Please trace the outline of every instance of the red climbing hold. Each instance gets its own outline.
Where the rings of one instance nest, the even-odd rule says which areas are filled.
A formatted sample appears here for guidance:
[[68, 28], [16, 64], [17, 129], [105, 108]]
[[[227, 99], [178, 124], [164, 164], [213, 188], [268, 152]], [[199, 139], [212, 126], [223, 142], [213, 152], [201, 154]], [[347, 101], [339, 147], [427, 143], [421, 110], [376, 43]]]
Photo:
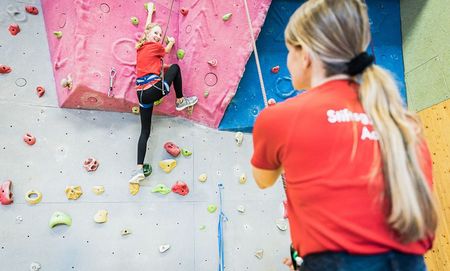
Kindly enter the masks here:
[[9, 32], [14, 36], [18, 34], [20, 32], [20, 28], [18, 24], [11, 24], [9, 27]]
[[44, 95], [45, 91], [45, 90], [42, 86], [38, 86], [36, 89], [36, 90], [38, 97], [42, 97]]
[[174, 157], [175, 157], [179, 156], [180, 152], [180, 148], [175, 144], [172, 142], [168, 142], [164, 144], [164, 148], [168, 153]]
[[276, 66], [272, 68], [271, 71], [271, 72], [276, 74], [277, 73], [279, 72], [280, 68], [280, 66]]
[[186, 16], [188, 14], [189, 10], [186, 8], [182, 8], [181, 7], [180, 12], [183, 16]]
[[36, 142], [36, 138], [30, 134], [28, 132], [23, 138], [24, 142], [25, 142], [29, 145], [34, 145]]
[[187, 195], [189, 193], [189, 189], [186, 183], [185, 183], [181, 181], [177, 181], [172, 187], [172, 192], [176, 193], [183, 196]]
[[284, 219], [288, 219], [288, 209], [287, 200], [284, 200], [283, 203], [283, 217]]
[[37, 15], [39, 12], [38, 8], [34, 6], [26, 6], [25, 8], [26, 12], [33, 15]]
[[3, 205], [8, 205], [12, 203], [13, 202], [12, 187], [12, 182], [9, 180], [8, 180], [1, 185], [0, 190], [0, 203]]
[[84, 161], [84, 165], [83, 165], [85, 169], [89, 172], [91, 171], [95, 171], [98, 167], [99, 166], [99, 162], [94, 158], [91, 157]]
[[4, 65], [0, 65], [0, 74], [3, 74], [10, 73], [12, 69], [11, 68], [11, 67]]

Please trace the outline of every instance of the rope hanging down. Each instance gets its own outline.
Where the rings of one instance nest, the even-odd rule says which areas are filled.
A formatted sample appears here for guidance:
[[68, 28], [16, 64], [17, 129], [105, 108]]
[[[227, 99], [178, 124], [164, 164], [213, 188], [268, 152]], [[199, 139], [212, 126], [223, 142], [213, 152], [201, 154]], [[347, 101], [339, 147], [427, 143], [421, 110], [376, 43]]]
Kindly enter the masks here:
[[259, 59], [254, 36], [254, 32], [252, 27], [250, 15], [248, 7], [247, 0], [244, 0], [245, 7], [250, 33], [254, 54], [255, 52], [255, 57], [257, 68], [260, 84], [265, 107], [269, 106], [268, 105], [267, 97], [265, 88], [262, 74]]
[[224, 254], [224, 250], [223, 229], [223, 223], [227, 221], [228, 219], [223, 212], [222, 205], [222, 196], [223, 184], [219, 183], [221, 184], [218, 184], [220, 200], [220, 211], [218, 220], [218, 242], [219, 258], [219, 262], [218, 271], [224, 271], [224, 261], [225, 263]]

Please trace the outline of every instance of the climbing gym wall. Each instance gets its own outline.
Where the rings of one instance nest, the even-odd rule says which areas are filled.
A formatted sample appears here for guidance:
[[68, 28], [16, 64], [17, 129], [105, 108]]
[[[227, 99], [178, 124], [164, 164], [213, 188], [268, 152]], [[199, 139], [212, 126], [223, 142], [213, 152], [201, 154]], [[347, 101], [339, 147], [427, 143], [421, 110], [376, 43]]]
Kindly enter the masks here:
[[450, 87], [447, 82], [450, 77], [450, 72], [448, 68], [450, 63], [450, 40], [447, 27], [450, 23], [450, 16], [448, 12], [448, 1], [414, 1], [401, 1], [401, 10], [403, 39], [405, 62], [405, 76], [408, 95], [408, 105], [410, 109], [417, 111], [425, 127], [425, 135], [428, 141], [433, 160], [434, 187], [439, 203], [440, 222], [433, 250], [426, 255], [427, 265], [430, 271], [450, 270], [450, 196], [450, 160], [449, 156], [450, 144]]

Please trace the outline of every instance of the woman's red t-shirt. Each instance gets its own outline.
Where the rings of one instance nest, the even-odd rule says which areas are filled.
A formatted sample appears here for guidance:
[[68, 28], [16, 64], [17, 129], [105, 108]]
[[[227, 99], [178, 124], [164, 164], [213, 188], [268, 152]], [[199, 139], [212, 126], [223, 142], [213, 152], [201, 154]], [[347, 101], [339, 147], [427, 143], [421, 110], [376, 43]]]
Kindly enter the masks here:
[[141, 47], [137, 49], [137, 60], [136, 64], [137, 78], [149, 74], [155, 74], [159, 75], [161, 71], [161, 60], [165, 55], [165, 50], [163, 46], [159, 43], [155, 42], [145, 42]]
[[[257, 168], [271, 170], [283, 167], [286, 177], [287, 204], [292, 243], [302, 257], [311, 253], [327, 251], [343, 251], [359, 254], [372, 254], [395, 250], [406, 253], [423, 254], [432, 246], [432, 238], [408, 244], [400, 243], [386, 223], [381, 198], [384, 185], [382, 172], [379, 145], [370, 120], [364, 112], [358, 98], [357, 90], [359, 85], [347, 80], [333, 80], [325, 83], [298, 96], [263, 110], [255, 122], [253, 133], [254, 153], [251, 162]], [[425, 142], [420, 146], [422, 154], [422, 167], [431, 187], [432, 180], [430, 155]]]

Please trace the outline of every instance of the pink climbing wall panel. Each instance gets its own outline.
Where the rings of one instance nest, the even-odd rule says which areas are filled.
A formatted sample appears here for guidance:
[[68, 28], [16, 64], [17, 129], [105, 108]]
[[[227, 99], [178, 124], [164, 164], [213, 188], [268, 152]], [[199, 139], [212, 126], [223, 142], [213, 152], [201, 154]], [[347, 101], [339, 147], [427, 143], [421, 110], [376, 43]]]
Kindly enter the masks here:
[[[42, 0], [43, 10], [60, 107], [91, 109], [125, 112], [131, 112], [131, 108], [137, 105], [137, 98], [134, 90], [136, 53], [134, 45], [143, 30], [147, 14], [144, 8], [145, 0], [127, 1], [81, 0], [62, 0], [58, 1]], [[170, 55], [166, 56], [165, 63], [178, 63], [182, 69], [184, 94], [188, 96], [196, 95], [200, 98], [191, 116], [185, 112], [177, 112], [174, 107], [175, 97], [173, 90], [154, 110], [161, 114], [185, 117], [211, 127], [217, 127], [227, 107], [234, 95], [252, 50], [251, 42], [243, 0], [227, 1], [203, 0], [174, 0], [171, 18], [167, 35], [175, 37], [176, 43]], [[271, 0], [248, 0], [255, 38], [259, 33], [264, 22]], [[161, 23], [164, 31], [167, 22], [172, 0], [158, 0], [153, 2], [157, 5], [153, 21]], [[110, 72], [113, 67], [117, 72], [114, 80], [112, 96], [107, 97], [110, 81]], [[69, 75], [74, 82], [71, 89], [64, 88], [60, 82]], [[184, 49], [185, 57], [179, 61], [176, 57], [176, 49]], [[136, 26], [130, 22], [131, 17], [137, 17], [140, 23]], [[231, 18], [227, 21], [222, 20], [223, 14], [232, 13]], [[61, 30], [62, 36], [59, 40], [52, 32]], [[184, 15], [180, 13], [181, 8], [189, 11]], [[207, 63], [215, 60], [216, 67]], [[204, 92], [209, 94], [206, 98]]]

